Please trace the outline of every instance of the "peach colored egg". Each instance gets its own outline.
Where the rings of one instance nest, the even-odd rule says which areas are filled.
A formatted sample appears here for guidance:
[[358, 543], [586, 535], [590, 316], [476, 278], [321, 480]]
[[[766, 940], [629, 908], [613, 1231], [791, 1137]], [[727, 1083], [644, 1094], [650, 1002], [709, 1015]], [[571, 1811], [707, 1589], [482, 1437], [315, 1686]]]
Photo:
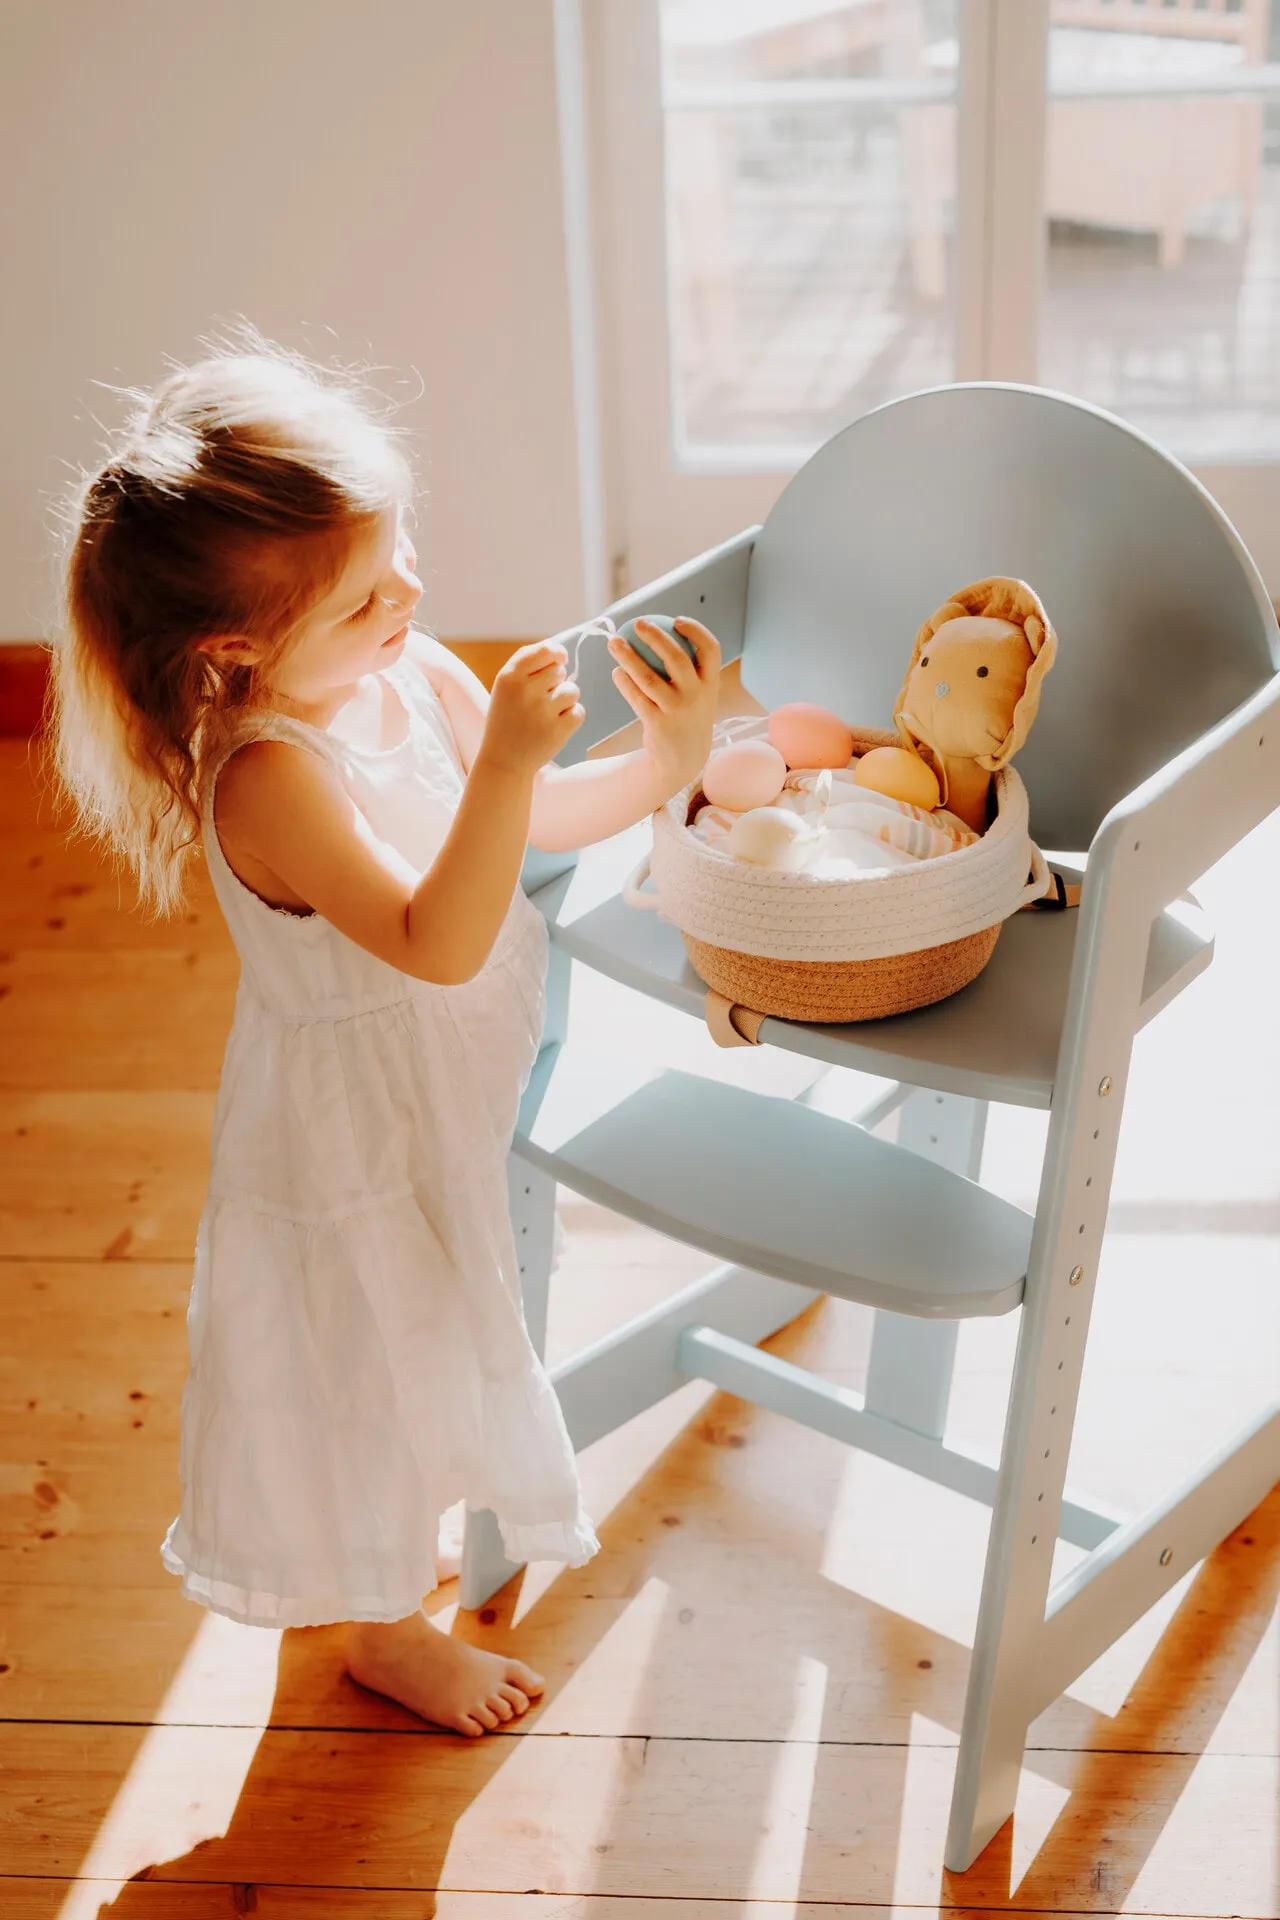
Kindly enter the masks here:
[[939, 783], [931, 767], [917, 754], [900, 747], [883, 747], [870, 750], [859, 759], [853, 772], [856, 784], [928, 811], [936, 810], [941, 800]]
[[816, 704], [799, 702], [782, 706], [769, 715], [768, 738], [781, 754], [790, 768], [845, 768], [853, 753], [853, 737], [850, 729], [837, 715]]
[[779, 797], [788, 771], [781, 754], [765, 740], [751, 739], [733, 743], [712, 754], [703, 773], [702, 786], [707, 801], [715, 806], [742, 812], [769, 805]]

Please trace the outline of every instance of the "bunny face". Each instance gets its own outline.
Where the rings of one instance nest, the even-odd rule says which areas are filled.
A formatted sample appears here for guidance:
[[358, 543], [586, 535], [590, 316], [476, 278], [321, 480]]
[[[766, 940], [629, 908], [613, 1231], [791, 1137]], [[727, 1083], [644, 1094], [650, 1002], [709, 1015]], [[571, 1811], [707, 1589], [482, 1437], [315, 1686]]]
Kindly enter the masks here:
[[1005, 619], [963, 615], [943, 623], [920, 650], [905, 687], [900, 709], [902, 723], [915, 738], [939, 756], [988, 761], [1000, 753], [1012, 729], [1014, 715], [1025, 691], [1035, 655], [1022, 627]]
[[1056, 638], [1037, 594], [1024, 582], [1008, 576], [992, 576], [960, 589], [918, 631], [907, 679], [893, 716], [903, 743], [921, 753], [935, 768], [946, 796], [953, 775], [965, 766], [974, 816], [978, 812], [980, 773], [990, 774], [1006, 766], [1025, 741], [1036, 715], [1042, 683], [1056, 656]]

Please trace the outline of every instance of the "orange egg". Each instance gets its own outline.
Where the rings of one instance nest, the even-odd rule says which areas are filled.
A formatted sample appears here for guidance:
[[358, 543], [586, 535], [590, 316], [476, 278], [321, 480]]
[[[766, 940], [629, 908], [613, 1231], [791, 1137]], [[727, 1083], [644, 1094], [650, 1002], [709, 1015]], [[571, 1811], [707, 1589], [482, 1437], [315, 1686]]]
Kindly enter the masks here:
[[932, 768], [917, 754], [904, 748], [883, 747], [870, 750], [857, 761], [854, 771], [854, 782], [864, 787], [927, 811], [935, 810], [940, 802], [940, 787]]
[[799, 702], [785, 705], [774, 711], [769, 718], [768, 737], [790, 767], [841, 769], [847, 766], [853, 753], [853, 736], [847, 725], [835, 714], [816, 704]]
[[770, 804], [778, 798], [786, 778], [787, 768], [781, 754], [765, 740], [754, 738], [733, 743], [712, 754], [702, 775], [702, 790], [711, 805], [743, 813]]

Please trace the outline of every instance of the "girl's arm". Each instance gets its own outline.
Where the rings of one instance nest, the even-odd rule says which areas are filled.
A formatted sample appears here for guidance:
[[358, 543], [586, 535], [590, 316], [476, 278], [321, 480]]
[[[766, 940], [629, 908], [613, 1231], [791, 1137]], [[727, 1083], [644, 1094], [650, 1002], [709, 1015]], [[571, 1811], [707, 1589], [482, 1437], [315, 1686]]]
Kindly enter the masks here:
[[499, 675], [464, 793], [446, 840], [428, 872], [420, 876], [391, 848], [379, 841], [334, 774], [316, 755], [275, 740], [252, 743], [231, 758], [217, 782], [216, 819], [220, 841], [233, 870], [268, 899], [320, 914], [361, 947], [413, 977], [441, 984], [460, 984], [480, 970], [492, 948], [518, 885], [538, 771], [582, 723], [576, 688], [564, 680], [564, 650], [546, 643], [521, 650]]
[[[681, 619], [676, 625], [695, 643], [698, 659], [692, 663], [683, 649], [652, 623], [640, 621], [645, 639], [667, 666], [670, 682], [654, 671], [618, 636], [609, 640], [614, 682], [642, 723], [643, 746], [634, 752], [565, 768], [545, 766], [538, 775], [531, 804], [530, 841], [543, 852], [565, 851], [603, 840], [646, 817], [700, 772], [710, 752], [719, 681], [720, 655], [717, 640], [699, 621]], [[445, 707], [465, 765], [470, 768], [483, 735], [489, 698], [477, 677], [441, 644], [416, 635], [413, 655], [430, 679]]]

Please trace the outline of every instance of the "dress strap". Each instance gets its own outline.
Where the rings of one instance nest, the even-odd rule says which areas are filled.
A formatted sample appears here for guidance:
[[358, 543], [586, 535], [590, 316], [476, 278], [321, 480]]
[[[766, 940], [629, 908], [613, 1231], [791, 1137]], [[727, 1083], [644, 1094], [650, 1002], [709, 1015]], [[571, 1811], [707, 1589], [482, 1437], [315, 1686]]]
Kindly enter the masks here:
[[206, 821], [212, 822], [215, 790], [219, 776], [230, 759], [245, 746], [260, 740], [277, 740], [309, 751], [337, 770], [341, 770], [341, 759], [336, 747], [325, 732], [305, 722], [268, 710], [248, 710], [239, 721], [233, 723], [203, 774], [202, 813]]
[[430, 679], [425, 663], [412, 655], [406, 654], [384, 671], [383, 678], [395, 691], [409, 716], [410, 730], [418, 723], [425, 723], [430, 735], [454, 772], [465, 779], [465, 771], [445, 708]]

